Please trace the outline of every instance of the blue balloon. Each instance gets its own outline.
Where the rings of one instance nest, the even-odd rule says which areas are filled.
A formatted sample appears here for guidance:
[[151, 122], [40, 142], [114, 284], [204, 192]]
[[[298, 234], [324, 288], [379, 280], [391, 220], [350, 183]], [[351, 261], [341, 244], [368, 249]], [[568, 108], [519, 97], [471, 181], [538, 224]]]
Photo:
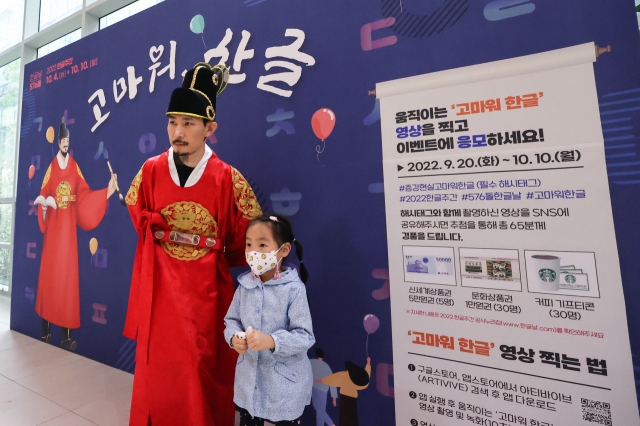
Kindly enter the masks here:
[[193, 17], [190, 23], [190, 28], [193, 33], [199, 34], [203, 33], [205, 25], [205, 23], [204, 19], [202, 15], [198, 14]]

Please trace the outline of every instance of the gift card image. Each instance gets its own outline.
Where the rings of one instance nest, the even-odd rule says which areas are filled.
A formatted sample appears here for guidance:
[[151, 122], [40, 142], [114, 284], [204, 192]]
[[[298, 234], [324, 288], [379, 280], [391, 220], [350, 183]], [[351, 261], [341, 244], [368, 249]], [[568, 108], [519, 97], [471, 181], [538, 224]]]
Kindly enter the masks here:
[[430, 274], [434, 275], [454, 275], [453, 264], [453, 259], [449, 257], [421, 256], [411, 255], [406, 255], [405, 260], [406, 272]]
[[455, 286], [456, 284], [455, 264], [453, 248], [439, 247], [403, 246], [403, 260], [405, 281], [419, 283], [435, 284]]
[[599, 290], [597, 276], [597, 271], [594, 253], [589, 252], [534, 251], [525, 249], [527, 281], [529, 292], [536, 293], [561, 294], [591, 297], [599, 297]]
[[459, 248], [460, 258], [462, 287], [471, 287], [504, 290], [510, 290], [521, 291], [519, 259], [518, 250], [499, 249]]
[[482, 266], [482, 262], [478, 260], [465, 260], [464, 263], [464, 272], [467, 274], [478, 274], [478, 275], [482, 274], [483, 270]]
[[560, 278], [559, 287], [560, 289], [575, 290], [589, 291], [589, 285], [588, 274], [582, 273], [578, 273], [560, 270]]
[[492, 259], [486, 260], [487, 270], [487, 274], [490, 278], [497, 279], [509, 279], [513, 278], [512, 262], [509, 260], [503, 260]]

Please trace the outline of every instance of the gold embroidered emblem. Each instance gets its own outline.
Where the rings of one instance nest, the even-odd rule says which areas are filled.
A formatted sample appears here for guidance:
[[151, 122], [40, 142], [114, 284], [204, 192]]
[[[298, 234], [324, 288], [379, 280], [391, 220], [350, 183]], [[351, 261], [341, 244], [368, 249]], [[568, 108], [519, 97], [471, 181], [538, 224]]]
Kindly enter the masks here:
[[262, 211], [258, 201], [252, 189], [246, 180], [239, 171], [232, 167], [231, 170], [233, 185], [235, 201], [238, 208], [241, 211], [244, 218], [250, 220], [254, 219], [262, 215]]
[[[200, 235], [202, 239], [208, 237], [216, 238], [218, 229], [217, 223], [207, 209], [200, 204], [192, 202], [183, 201], [166, 206], [160, 213], [172, 231], [181, 232]], [[212, 249], [206, 247], [205, 248], [170, 242], [162, 242], [165, 252], [175, 259], [188, 261], [200, 259]]]
[[[61, 200], [65, 196], [71, 196], [71, 187], [69, 183], [65, 181], [59, 183], [56, 189], [56, 199]], [[59, 201], [57, 205], [59, 209], [66, 209], [69, 205], [69, 201]]]
[[134, 178], [125, 199], [127, 205], [135, 206], [137, 203], [139, 191], [140, 186], [142, 182], [142, 174], [144, 163]]
[[41, 187], [41, 189], [45, 187], [47, 184], [50, 178], [51, 172], [51, 166], [50, 164], [48, 168], [46, 171]]
[[78, 164], [76, 162], [77, 171], [80, 177], [84, 180], [85, 180], [83, 175], [80, 169]]

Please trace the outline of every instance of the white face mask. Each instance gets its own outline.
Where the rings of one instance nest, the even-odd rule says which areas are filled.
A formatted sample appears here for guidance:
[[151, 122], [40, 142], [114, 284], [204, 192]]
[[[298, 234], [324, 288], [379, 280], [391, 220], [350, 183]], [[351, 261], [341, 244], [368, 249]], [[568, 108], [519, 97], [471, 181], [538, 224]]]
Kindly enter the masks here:
[[257, 277], [273, 269], [278, 265], [279, 261], [277, 257], [277, 253], [282, 247], [282, 246], [276, 250], [266, 253], [255, 251], [245, 252], [246, 260], [252, 271]]

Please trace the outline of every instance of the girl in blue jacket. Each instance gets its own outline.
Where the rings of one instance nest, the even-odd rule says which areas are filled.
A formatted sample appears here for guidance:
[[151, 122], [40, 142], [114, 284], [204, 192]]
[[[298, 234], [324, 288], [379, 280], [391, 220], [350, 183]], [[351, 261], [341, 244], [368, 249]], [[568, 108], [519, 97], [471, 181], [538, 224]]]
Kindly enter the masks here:
[[[239, 276], [239, 285], [225, 319], [225, 337], [230, 346], [240, 354], [237, 362], [234, 391], [234, 400], [240, 412], [240, 426], [263, 426], [265, 421], [281, 426], [298, 425], [305, 407], [310, 403], [313, 383], [313, 374], [307, 351], [315, 342], [304, 282], [309, 277], [302, 259], [302, 245], [294, 238], [290, 224], [285, 218], [278, 216], [262, 216], [250, 222], [246, 232], [246, 259], [252, 270]], [[293, 244], [296, 249], [296, 254], [300, 260], [300, 277], [295, 268], [281, 267], [283, 259], [290, 254]]]

